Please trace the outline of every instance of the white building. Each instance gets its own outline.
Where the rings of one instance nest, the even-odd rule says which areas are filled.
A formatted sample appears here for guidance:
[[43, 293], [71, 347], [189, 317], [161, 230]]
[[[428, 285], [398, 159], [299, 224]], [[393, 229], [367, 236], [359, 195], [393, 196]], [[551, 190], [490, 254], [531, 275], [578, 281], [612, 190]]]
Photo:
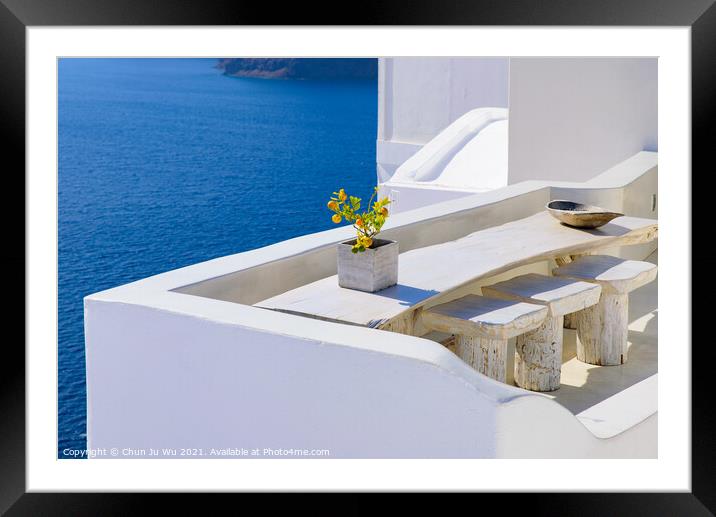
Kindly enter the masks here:
[[[653, 58], [382, 58], [379, 67], [379, 115], [377, 149], [378, 182], [384, 185], [384, 192], [395, 199], [394, 209], [401, 211], [527, 180], [587, 181], [640, 151], [657, 151], [657, 60]], [[459, 121], [465, 114], [476, 109], [489, 113], [495, 120], [474, 134], [465, 136], [469, 120]], [[431, 160], [438, 164], [416, 181], [409, 177]], [[413, 156], [417, 163], [405, 162]], [[422, 149], [422, 156], [414, 156]]]
[[[574, 332], [566, 329], [561, 389], [545, 395], [485, 377], [427, 335], [409, 335], [283, 313], [254, 306], [260, 301], [336, 274], [336, 244], [351, 237], [351, 227], [341, 227], [179, 269], [88, 296], [85, 305], [89, 448], [275, 448], [328, 449], [333, 457], [657, 457], [656, 284], [651, 284], [633, 293], [630, 318], [630, 362], [618, 367], [586, 368], [573, 358]], [[395, 213], [385, 226], [384, 237], [399, 240], [401, 253], [458, 239], [474, 232], [540, 213], [549, 199], [572, 199], [643, 218], [657, 219], [656, 59], [443, 59], [387, 58], [380, 61], [377, 168], [382, 187], [396, 198]], [[480, 294], [480, 286], [527, 272], [549, 273], [554, 261], [542, 260], [483, 278], [446, 295], [438, 303], [469, 293]], [[656, 241], [609, 251], [614, 254], [656, 261]], [[439, 134], [476, 108], [490, 108], [464, 120], [466, 129], [454, 126], [441, 141]], [[414, 174], [397, 175], [402, 164], [412, 161]]]

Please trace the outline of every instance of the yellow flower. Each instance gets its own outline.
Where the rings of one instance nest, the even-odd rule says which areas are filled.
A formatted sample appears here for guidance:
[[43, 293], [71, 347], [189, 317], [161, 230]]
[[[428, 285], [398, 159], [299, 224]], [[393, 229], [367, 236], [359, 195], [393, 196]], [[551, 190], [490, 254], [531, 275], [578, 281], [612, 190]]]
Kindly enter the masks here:
[[341, 215], [339, 214], [334, 214], [332, 217], [332, 221], [337, 224], [341, 222]]
[[340, 189], [338, 195], [339, 200], [341, 201], [345, 201], [347, 198], [347, 196], [344, 190], [345, 189]]
[[358, 218], [356, 221], [356, 225], [360, 227], [362, 227], [363, 226], [363, 222], [361, 218]]
[[373, 239], [364, 235], [360, 235], [358, 238], [358, 244], [362, 244], [365, 248], [370, 248], [370, 245], [373, 244]]
[[381, 214], [386, 217], [388, 216], [388, 209], [385, 207], [384, 206], [381, 210]]
[[338, 208], [338, 206], [336, 202], [334, 201], [329, 201], [327, 205], [330, 210], [337, 210]]

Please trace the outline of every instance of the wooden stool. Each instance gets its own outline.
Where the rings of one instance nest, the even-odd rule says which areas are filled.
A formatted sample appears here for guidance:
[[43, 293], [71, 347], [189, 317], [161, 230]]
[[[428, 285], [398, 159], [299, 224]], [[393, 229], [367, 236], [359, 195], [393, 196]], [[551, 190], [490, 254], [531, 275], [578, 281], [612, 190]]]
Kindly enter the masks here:
[[545, 320], [548, 312], [547, 308], [541, 305], [495, 299], [473, 295], [466, 296], [422, 311], [422, 322], [427, 329], [455, 334], [456, 354], [479, 372], [501, 382], [506, 382], [506, 352], [508, 339], [536, 328]]
[[627, 360], [628, 314], [628, 293], [654, 280], [657, 274], [657, 266], [648, 262], [629, 260], [603, 255], [588, 255], [553, 270], [554, 276], [567, 277], [597, 283], [602, 286], [602, 294], [599, 304], [576, 313], [577, 341], [577, 358], [586, 363], [598, 365], [623, 365]]
[[515, 352], [514, 374], [516, 384], [522, 388], [534, 391], [553, 391], [559, 389], [562, 358], [563, 332], [564, 315], [576, 312], [599, 303], [601, 287], [596, 284], [563, 278], [558, 278], [535, 274], [528, 274], [482, 288], [483, 294], [494, 298], [527, 302], [547, 306], [548, 314], [544, 322], [538, 327], [517, 337]]

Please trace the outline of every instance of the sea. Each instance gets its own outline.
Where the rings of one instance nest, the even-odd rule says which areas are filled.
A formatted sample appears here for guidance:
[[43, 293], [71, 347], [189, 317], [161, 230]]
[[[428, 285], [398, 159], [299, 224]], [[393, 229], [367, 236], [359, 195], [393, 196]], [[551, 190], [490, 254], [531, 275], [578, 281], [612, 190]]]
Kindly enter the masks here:
[[184, 266], [272, 244], [279, 241], [333, 227], [326, 204], [332, 192], [344, 187], [350, 195], [369, 196], [376, 181], [377, 81], [368, 79], [315, 80], [238, 78], [225, 76], [216, 66], [217, 59], [101, 59], [67, 58], [58, 60], [58, 458], [73, 458], [86, 447], [86, 397], [83, 319], [83, 296]]

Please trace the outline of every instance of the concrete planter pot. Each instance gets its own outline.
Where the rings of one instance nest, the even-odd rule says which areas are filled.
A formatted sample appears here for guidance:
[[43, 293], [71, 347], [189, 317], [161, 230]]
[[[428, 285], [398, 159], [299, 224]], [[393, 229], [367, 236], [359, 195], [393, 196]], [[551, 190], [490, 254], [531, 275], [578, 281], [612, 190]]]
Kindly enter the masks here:
[[375, 292], [393, 285], [397, 284], [398, 274], [398, 263], [399, 247], [396, 241], [380, 239], [374, 239], [372, 246], [363, 252], [353, 253], [351, 249], [356, 240], [346, 241], [338, 244], [337, 260], [338, 272], [338, 282], [340, 287], [369, 292]]

